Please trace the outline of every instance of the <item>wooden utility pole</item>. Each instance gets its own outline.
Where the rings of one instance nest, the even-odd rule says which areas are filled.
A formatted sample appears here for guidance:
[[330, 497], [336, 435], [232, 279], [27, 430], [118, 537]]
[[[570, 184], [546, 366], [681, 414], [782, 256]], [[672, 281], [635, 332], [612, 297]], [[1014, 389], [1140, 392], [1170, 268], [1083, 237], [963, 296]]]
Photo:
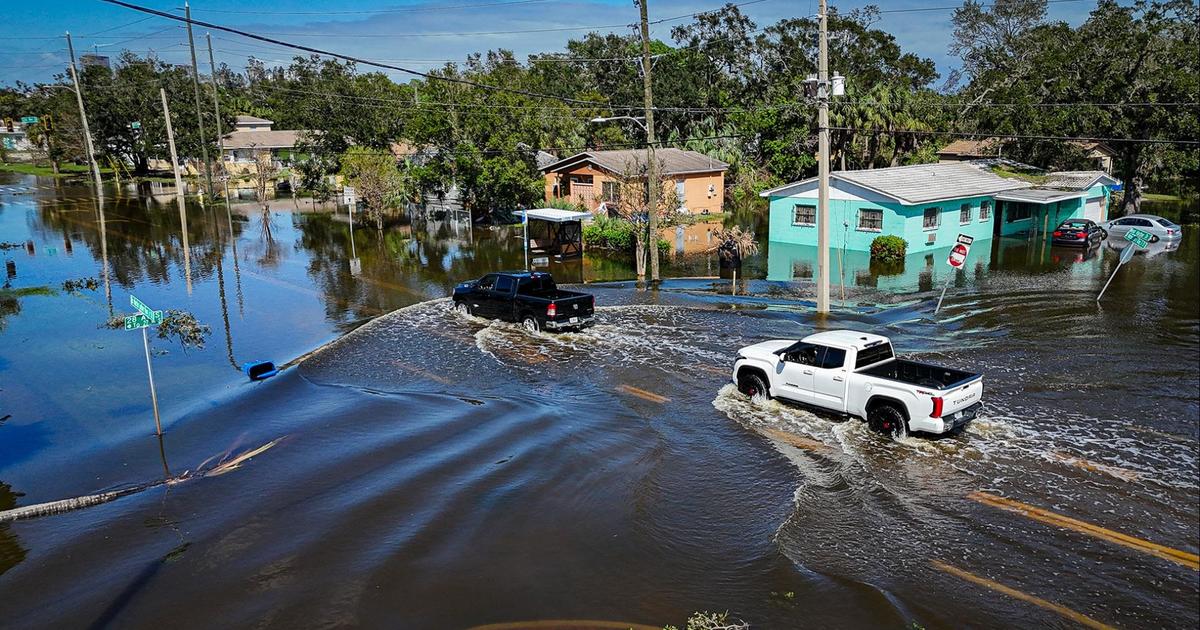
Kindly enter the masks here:
[[[206, 33], [206, 37], [210, 66], [210, 76], [213, 92], [213, 100], [215, 116], [218, 145], [218, 163], [222, 165], [222, 171], [224, 171], [224, 156], [223, 133], [220, 110], [219, 99], [219, 91], [211, 38], [210, 34]], [[230, 203], [228, 191], [228, 177], [226, 173], [222, 180], [223, 184], [228, 214], [228, 204]]]
[[657, 284], [660, 280], [659, 265], [659, 254], [657, 245], [658, 213], [657, 204], [661, 191], [655, 154], [656, 137], [655, 133], [652, 82], [652, 63], [650, 48], [647, 0], [635, 0], [640, 7], [640, 26], [642, 42], [642, 61], [646, 131], [647, 139], [647, 174], [648, 194], [647, 221], [649, 234], [648, 243], [649, 248], [651, 283]]
[[819, 9], [819, 52], [817, 85], [818, 95], [819, 171], [819, 188], [817, 217], [818, 237], [818, 267], [817, 312], [825, 314], [830, 312], [830, 225], [831, 219], [829, 207], [830, 147], [828, 110], [831, 87], [828, 74], [827, 23], [827, 0], [820, 0]]
[[184, 251], [185, 274], [187, 290], [190, 296], [191, 292], [190, 251], [186, 210], [183, 184], [174, 139], [173, 128], [165, 88], [160, 88], [160, 94], [162, 102], [167, 133], [171, 160], [177, 191], [177, 202], [181, 218], [182, 244]]
[[93, 175], [97, 196], [102, 194], [100, 171], [95, 156], [95, 152], [86, 114], [76, 64], [72, 41], [70, 33], [66, 31], [65, 35], [69, 51], [70, 61], [69, 69], [74, 86], [80, 114], [85, 143], [85, 147]]
[[191, 21], [190, 16], [190, 5], [185, 0], [185, 13], [186, 25], [189, 43], [197, 120], [198, 125], [204, 173], [207, 186], [206, 190], [210, 199], [216, 197], [212, 180], [206, 141], [206, 135], [203, 120], [199, 81], [198, 68]]

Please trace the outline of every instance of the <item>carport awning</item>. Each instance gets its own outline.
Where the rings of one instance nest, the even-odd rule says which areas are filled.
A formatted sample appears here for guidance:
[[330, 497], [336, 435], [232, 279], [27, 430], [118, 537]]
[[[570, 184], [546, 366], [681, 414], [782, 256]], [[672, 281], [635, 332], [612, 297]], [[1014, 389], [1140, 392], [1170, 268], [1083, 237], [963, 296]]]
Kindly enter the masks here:
[[1070, 191], [1047, 189], [1038, 189], [1034, 188], [1003, 192], [995, 195], [995, 199], [999, 201], [1030, 203], [1044, 205], [1072, 199], [1085, 198], [1088, 191]]
[[516, 216], [526, 217], [530, 220], [540, 220], [555, 223], [559, 223], [590, 220], [594, 216], [588, 212], [581, 212], [565, 210], [553, 208], [539, 208], [541, 209], [520, 210], [515, 212]]

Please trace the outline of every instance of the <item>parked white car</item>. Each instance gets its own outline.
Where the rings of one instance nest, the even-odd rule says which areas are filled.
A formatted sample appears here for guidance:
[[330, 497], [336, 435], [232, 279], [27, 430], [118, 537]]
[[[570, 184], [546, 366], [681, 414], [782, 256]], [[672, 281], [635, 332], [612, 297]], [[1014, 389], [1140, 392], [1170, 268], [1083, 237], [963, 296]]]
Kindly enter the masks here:
[[1118, 239], [1124, 239], [1125, 234], [1133, 227], [1153, 235], [1152, 242], [1162, 240], [1177, 240], [1182, 238], [1182, 228], [1178, 225], [1169, 220], [1159, 216], [1146, 214], [1133, 214], [1127, 216], [1111, 220], [1103, 224], [1102, 227], [1110, 237], [1114, 237]]
[[849, 330], [837, 330], [814, 334], [799, 340], [771, 340], [739, 349], [732, 376], [740, 392], [749, 396], [773, 397], [807, 406], [865, 419], [873, 430], [893, 435], [906, 431], [933, 434], [945, 434], [958, 430], [974, 419], [982, 407], [983, 380], [981, 375], [897, 358], [888, 337]]

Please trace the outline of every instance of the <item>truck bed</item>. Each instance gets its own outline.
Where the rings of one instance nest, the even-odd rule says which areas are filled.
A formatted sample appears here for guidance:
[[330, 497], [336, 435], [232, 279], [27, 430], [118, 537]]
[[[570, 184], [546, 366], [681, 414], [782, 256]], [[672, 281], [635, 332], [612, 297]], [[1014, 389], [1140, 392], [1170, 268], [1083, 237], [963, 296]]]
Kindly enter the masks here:
[[978, 377], [979, 375], [959, 370], [901, 359], [895, 359], [878, 365], [858, 371], [858, 373], [924, 387], [942, 390], [952, 388]]

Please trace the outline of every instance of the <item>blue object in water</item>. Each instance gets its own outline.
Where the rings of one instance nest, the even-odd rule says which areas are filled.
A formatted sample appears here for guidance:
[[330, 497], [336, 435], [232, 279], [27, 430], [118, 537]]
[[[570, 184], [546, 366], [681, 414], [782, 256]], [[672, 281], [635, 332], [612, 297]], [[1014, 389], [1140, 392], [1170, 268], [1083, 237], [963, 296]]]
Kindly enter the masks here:
[[243, 365], [242, 369], [249, 379], [253, 381], [263, 380], [276, 375], [278, 371], [274, 363], [269, 361], [257, 361], [255, 362], [248, 362]]

